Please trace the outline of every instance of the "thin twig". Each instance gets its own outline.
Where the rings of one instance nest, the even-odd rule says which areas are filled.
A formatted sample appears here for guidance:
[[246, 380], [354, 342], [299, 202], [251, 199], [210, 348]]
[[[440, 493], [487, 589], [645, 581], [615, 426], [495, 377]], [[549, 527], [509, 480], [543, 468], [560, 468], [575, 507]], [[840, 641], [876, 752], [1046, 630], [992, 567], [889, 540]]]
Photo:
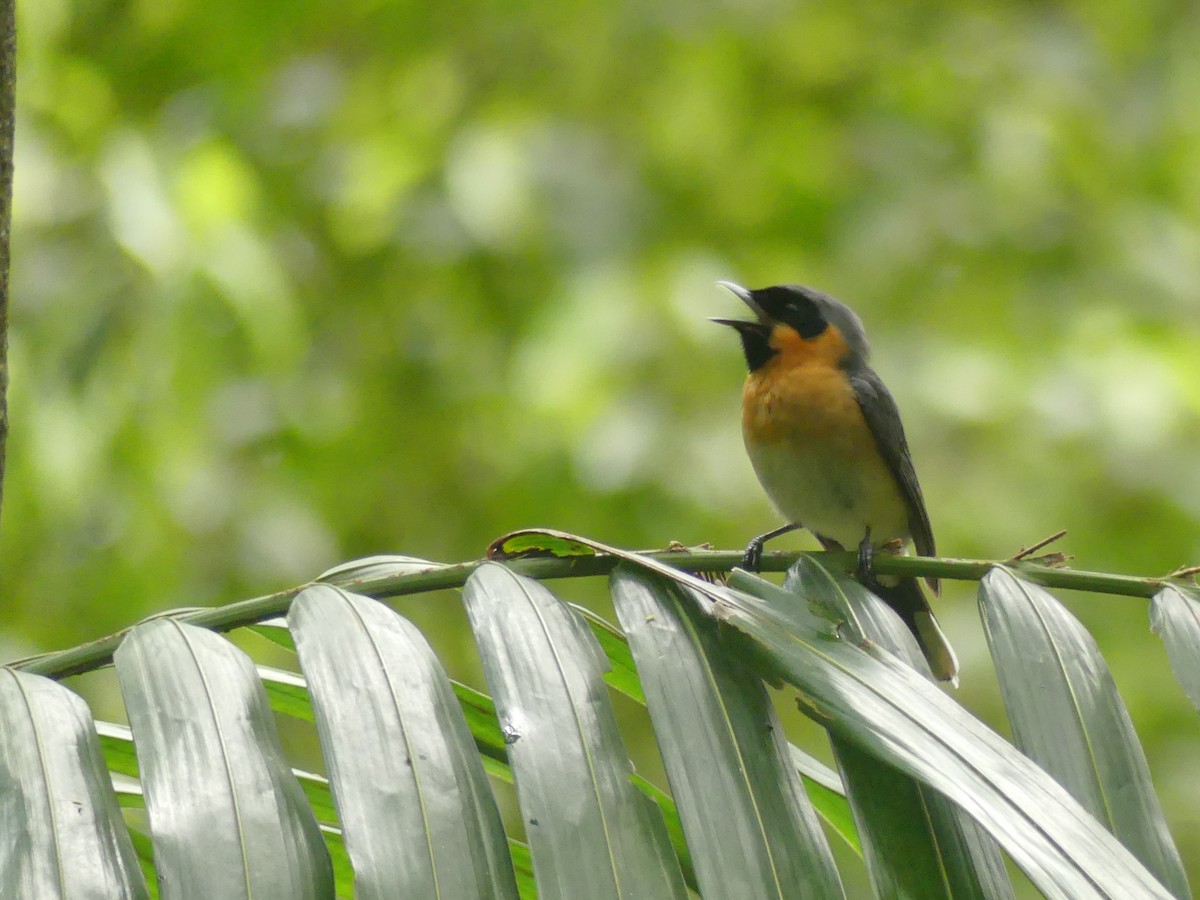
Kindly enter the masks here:
[[[1008, 560], [1009, 563], [1014, 563], [1030, 557], [1033, 553], [1062, 538], [1067, 534], [1067, 529], [1062, 529], [1028, 547], [1024, 547]], [[1063, 562], [1068, 558], [1064, 556]]]
[[1169, 579], [1176, 579], [1193, 577], [1200, 573], [1200, 565], [1191, 565], [1178, 568], [1170, 573], [1165, 577]]

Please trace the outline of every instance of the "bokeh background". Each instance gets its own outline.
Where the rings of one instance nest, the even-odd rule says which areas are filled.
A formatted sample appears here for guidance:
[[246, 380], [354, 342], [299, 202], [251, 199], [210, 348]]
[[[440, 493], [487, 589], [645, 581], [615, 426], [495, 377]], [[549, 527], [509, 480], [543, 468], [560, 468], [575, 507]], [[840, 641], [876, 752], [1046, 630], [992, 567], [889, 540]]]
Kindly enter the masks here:
[[[223, 603], [291, 586], [342, 560], [388, 551], [450, 562], [479, 556], [490, 539], [518, 526], [549, 525], [634, 548], [706, 541], [732, 548], [776, 523], [742, 453], [737, 417], [742, 363], [734, 335], [705, 321], [738, 308], [713, 280], [810, 283], [849, 301], [866, 321], [878, 368], [899, 399], [942, 553], [999, 559], [1062, 527], [1079, 568], [1159, 575], [1200, 556], [1200, 6], [1151, 0], [1088, 3], [692, 2], [439, 3], [152, 0], [25, 0], [19, 3], [18, 113], [12, 283], [12, 431], [0, 546], [0, 658], [74, 645], [169, 607]], [[1200, 885], [1200, 721], [1172, 680], [1141, 600], [1067, 595], [1108, 656], [1144, 741], [1174, 833]], [[969, 585], [948, 585], [939, 612], [964, 661], [962, 702], [1005, 729]], [[472, 667], [462, 615], [446, 605], [413, 612], [455, 666]], [[109, 684], [84, 684], [96, 708], [120, 716]]]

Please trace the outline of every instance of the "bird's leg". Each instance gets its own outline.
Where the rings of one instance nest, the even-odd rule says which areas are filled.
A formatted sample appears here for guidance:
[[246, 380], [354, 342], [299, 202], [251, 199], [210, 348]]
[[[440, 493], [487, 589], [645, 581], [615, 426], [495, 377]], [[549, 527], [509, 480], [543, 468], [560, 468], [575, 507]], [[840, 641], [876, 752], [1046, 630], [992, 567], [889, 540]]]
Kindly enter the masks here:
[[756, 537], [749, 542], [745, 550], [742, 562], [742, 568], [752, 572], [758, 572], [760, 568], [764, 542], [772, 539], [803, 527], [801, 523], [790, 523]]
[[871, 529], [868, 525], [864, 537], [858, 546], [857, 575], [860, 583], [869, 587], [875, 585], [876, 581], [873, 569], [874, 548], [871, 539]]

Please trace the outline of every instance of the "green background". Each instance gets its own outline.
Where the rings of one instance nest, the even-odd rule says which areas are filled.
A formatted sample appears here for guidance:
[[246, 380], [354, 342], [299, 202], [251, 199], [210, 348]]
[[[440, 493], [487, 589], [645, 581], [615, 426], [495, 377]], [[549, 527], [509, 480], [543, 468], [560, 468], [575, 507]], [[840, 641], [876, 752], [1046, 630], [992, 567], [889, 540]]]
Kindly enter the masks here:
[[[633, 548], [706, 541], [732, 548], [776, 523], [742, 452], [737, 415], [743, 364], [733, 335], [704, 319], [739, 312], [713, 280], [811, 283], [849, 302], [866, 321], [878, 369], [898, 397], [942, 554], [1000, 559], [1062, 527], [1078, 567], [1158, 576], [1200, 555], [1200, 6], [1162, 2], [1002, 3], [972, 9], [955, 3], [450, 3], [23, 0], [19, 16], [17, 157], [13, 231], [11, 440], [1, 540], [0, 659], [77, 644], [166, 608], [223, 603], [292, 586], [345, 559], [392, 551], [446, 562], [476, 557], [503, 531], [543, 524]], [[1089, 595], [1065, 598], [1101, 643], [1143, 738], [1174, 835], [1200, 884], [1199, 721], [1172, 680], [1142, 601]], [[962, 702], [1006, 730], [969, 583], [948, 585], [937, 609], [963, 661]], [[475, 666], [459, 609], [406, 604], [455, 669]], [[110, 681], [82, 684], [98, 714], [120, 716]]]

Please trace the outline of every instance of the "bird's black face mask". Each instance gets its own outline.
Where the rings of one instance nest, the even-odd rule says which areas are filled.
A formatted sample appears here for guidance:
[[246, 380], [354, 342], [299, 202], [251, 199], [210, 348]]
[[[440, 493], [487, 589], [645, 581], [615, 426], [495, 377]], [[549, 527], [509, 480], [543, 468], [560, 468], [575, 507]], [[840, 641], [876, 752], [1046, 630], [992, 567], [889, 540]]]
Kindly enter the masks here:
[[770, 344], [770, 336], [773, 326], [769, 324], [736, 320], [713, 320], [734, 328], [738, 331], [742, 344], [743, 351], [749, 371], [753, 372], [767, 363], [777, 352]]
[[771, 319], [792, 327], [806, 340], [814, 339], [822, 334], [829, 325], [816, 302], [794, 288], [783, 286], [775, 286], [748, 292], [755, 306]]

